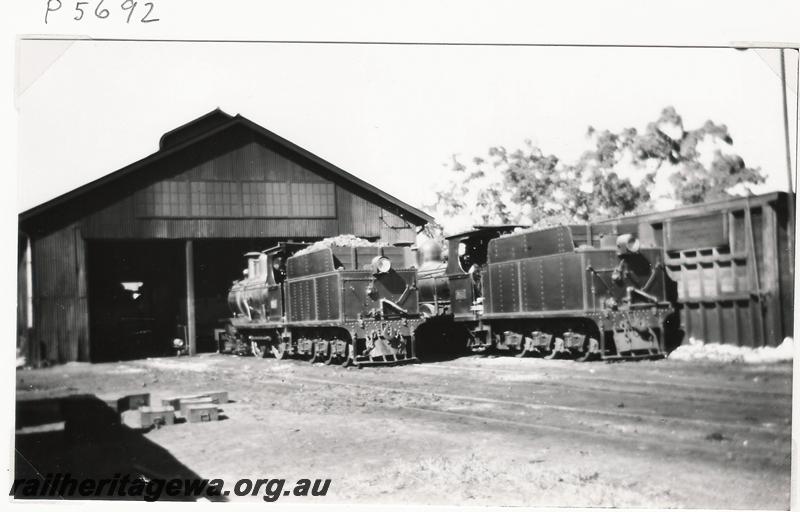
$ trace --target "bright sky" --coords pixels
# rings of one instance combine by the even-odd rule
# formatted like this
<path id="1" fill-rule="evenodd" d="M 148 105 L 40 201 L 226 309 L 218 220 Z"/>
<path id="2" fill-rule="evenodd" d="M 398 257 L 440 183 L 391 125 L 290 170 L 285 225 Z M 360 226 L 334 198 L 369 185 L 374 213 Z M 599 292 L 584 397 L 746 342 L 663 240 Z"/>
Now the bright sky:
<path id="1" fill-rule="evenodd" d="M 27 209 L 135 161 L 157 150 L 159 135 L 219 106 L 230 114 L 239 113 L 414 206 L 421 206 L 432 199 L 431 184 L 456 153 L 467 159 L 494 145 L 518 146 L 528 137 L 546 151 L 571 160 L 587 147 L 586 126 L 615 129 L 631 125 L 641 129 L 667 105 L 675 106 L 689 129 L 709 119 L 727 124 L 734 139 L 734 148 L 750 166 L 760 166 L 770 178 L 762 191 L 787 189 L 777 50 L 741 51 L 730 49 L 692 49 L 262 44 L 256 43 L 63 42 L 21 41 L 18 48 L 17 103 L 19 115 L 19 211 Z M 797 53 L 787 51 L 790 86 L 790 125 L 795 128 Z"/>

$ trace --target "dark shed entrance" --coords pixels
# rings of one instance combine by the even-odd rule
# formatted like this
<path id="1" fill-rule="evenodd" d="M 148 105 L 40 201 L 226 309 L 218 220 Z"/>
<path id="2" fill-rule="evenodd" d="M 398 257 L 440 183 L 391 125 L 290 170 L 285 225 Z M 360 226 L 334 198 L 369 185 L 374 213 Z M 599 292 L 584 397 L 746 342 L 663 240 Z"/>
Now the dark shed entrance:
<path id="1" fill-rule="evenodd" d="M 162 136 L 157 152 L 117 171 L 20 214 L 20 250 L 26 254 L 18 260 L 19 343 L 31 364 L 115 360 L 173 354 L 172 339 L 184 338 L 190 353 L 216 350 L 214 331 L 228 315 L 226 295 L 232 281 L 241 276 L 245 252 L 265 249 L 279 241 L 312 241 L 345 233 L 388 243 L 414 243 L 417 230 L 432 218 L 243 117 L 216 110 Z"/>
<path id="2" fill-rule="evenodd" d="M 91 362 L 100 362 L 172 355 L 172 340 L 176 337 L 186 340 L 187 308 L 185 241 L 91 241 L 87 242 L 88 267 L 93 270 L 88 274 Z M 278 239 L 218 239 L 196 241 L 192 244 L 194 284 L 194 311 L 196 326 L 197 352 L 212 352 L 217 350 L 215 331 L 221 327 L 230 314 L 227 303 L 227 293 L 233 281 L 240 278 L 245 265 L 244 253 L 265 249 L 278 243 Z"/>
<path id="3" fill-rule="evenodd" d="M 171 353 L 171 342 L 175 335 L 185 339 L 185 334 L 179 331 L 179 326 L 185 325 L 185 313 L 181 307 L 185 302 L 185 270 L 183 244 L 178 241 L 93 241 L 87 241 L 89 300 L 90 338 L 90 353 L 92 362 L 113 361 L 167 355 Z"/>

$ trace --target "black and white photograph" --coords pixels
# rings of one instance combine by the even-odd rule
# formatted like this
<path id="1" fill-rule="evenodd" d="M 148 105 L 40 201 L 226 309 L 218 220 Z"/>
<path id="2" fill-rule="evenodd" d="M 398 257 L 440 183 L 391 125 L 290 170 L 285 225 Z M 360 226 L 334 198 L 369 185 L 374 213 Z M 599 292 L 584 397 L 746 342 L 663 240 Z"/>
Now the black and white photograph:
<path id="1" fill-rule="evenodd" d="M 13 33 L 12 89 L 15 164 L 5 188 L 17 210 L 6 239 L 15 238 L 15 284 L 9 279 L 4 310 L 16 313 L 14 388 L 9 397 L 8 499 L 15 504 L 189 502 L 315 507 L 328 505 L 791 510 L 792 456 L 799 35 L 795 40 L 739 38 L 667 43 L 660 28 L 626 40 L 511 34 L 519 20 L 467 38 L 436 24 L 459 23 L 437 7 L 417 32 L 356 32 L 310 38 L 297 18 L 297 37 L 230 30 L 219 36 L 177 36 L 178 2 L 61 1 L 32 2 L 31 19 Z M 362 6 L 364 24 L 384 15 Z M 536 17 L 520 7 L 502 15 Z"/>

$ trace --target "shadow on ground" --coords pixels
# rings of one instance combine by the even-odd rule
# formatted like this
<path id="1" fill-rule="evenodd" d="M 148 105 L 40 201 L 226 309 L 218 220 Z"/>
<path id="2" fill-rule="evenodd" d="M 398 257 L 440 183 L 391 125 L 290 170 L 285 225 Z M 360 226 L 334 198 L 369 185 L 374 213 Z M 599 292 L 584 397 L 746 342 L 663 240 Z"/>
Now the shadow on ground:
<path id="1" fill-rule="evenodd" d="M 178 496 L 166 496 L 163 482 L 170 479 L 201 480 L 200 476 L 183 464 L 166 450 L 146 437 L 141 432 L 121 424 L 119 414 L 95 395 L 86 394 L 50 399 L 18 401 L 16 411 L 15 462 L 15 480 L 25 479 L 25 483 L 11 490 L 16 499 L 93 499 L 142 500 L 158 495 L 160 501 L 196 501 L 199 497 L 180 492 Z M 70 489 L 86 479 L 95 481 L 110 480 L 103 488 L 88 495 L 81 493 L 70 496 Z M 141 488 L 139 495 L 119 495 L 120 480 L 126 478 Z M 224 497 L 202 495 L 212 501 L 224 501 Z M 48 481 L 56 483 L 48 488 L 43 484 Z M 114 489 L 111 483 L 115 479 L 118 483 Z M 68 478 L 78 483 L 65 483 Z"/>

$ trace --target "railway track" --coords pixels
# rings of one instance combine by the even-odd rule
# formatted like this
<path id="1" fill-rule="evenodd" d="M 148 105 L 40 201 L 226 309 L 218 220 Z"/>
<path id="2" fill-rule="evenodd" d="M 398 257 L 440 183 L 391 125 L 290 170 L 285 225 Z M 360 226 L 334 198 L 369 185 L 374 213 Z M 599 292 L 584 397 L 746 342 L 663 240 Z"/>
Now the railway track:
<path id="1" fill-rule="evenodd" d="M 790 426 L 783 422 L 790 416 L 790 398 L 779 393 L 749 393 L 744 406 L 740 395 L 725 386 L 704 386 L 705 403 L 694 403 L 696 388 L 676 383 L 667 383 L 679 396 L 661 397 L 662 383 L 646 379 L 645 389 L 641 389 L 641 382 L 628 376 L 620 380 L 608 375 L 578 374 L 576 378 L 563 378 L 557 373 L 571 370 L 560 365 L 549 380 L 498 381 L 496 375 L 526 374 L 523 369 L 468 367 L 435 363 L 394 369 L 357 370 L 334 367 L 312 367 L 301 361 L 282 361 L 278 366 L 274 360 L 253 360 L 246 368 L 238 367 L 231 376 L 265 384 L 270 390 L 275 385 L 298 394 L 310 411 L 318 405 L 345 407 L 345 415 L 355 401 L 361 406 L 354 410 L 370 413 L 370 407 L 363 409 L 364 404 L 374 404 L 374 409 L 402 420 L 411 417 L 426 421 L 451 422 L 515 431 L 517 435 L 566 436 L 577 441 L 602 446 L 610 443 L 624 450 L 648 450 L 668 457 L 692 455 L 725 463 L 735 460 L 743 463 L 785 468 L 790 447 Z M 748 408 L 756 412 L 759 422 L 749 422 L 743 417 Z M 621 401 L 627 402 L 623 409 L 615 405 Z M 710 401 L 710 394 L 716 394 L 714 402 Z M 509 397 L 509 388 L 517 393 Z"/>
<path id="2" fill-rule="evenodd" d="M 636 380 L 613 377 L 614 378 L 591 374 L 592 391 L 597 392 L 620 393 L 652 397 L 655 389 L 662 393 L 668 391 L 682 394 L 670 394 L 668 398 L 691 398 L 692 400 L 718 403 L 727 396 L 736 396 L 736 402 L 762 406 L 767 400 L 782 404 L 791 403 L 791 392 L 785 393 L 779 392 L 748 389 L 743 387 L 721 386 L 708 386 L 666 381 Z M 435 364 L 426 364 L 426 369 L 466 373 L 490 373 L 495 372 L 513 375 L 519 375 L 522 370 L 503 368 L 469 367 Z M 574 379 L 554 379 L 539 378 L 535 376 L 526 377 L 518 380 L 503 381 L 510 383 L 519 382 L 540 386 L 588 389 L 586 385 Z"/>
<path id="3" fill-rule="evenodd" d="M 664 456 L 668 457 L 679 456 L 699 457 L 706 461 L 715 461 L 727 464 L 735 460 L 737 464 L 747 463 L 763 469 L 772 465 L 784 469 L 790 467 L 788 440 L 785 446 L 767 451 L 764 446 L 753 443 L 750 448 L 744 449 L 740 446 L 719 444 L 705 439 L 680 440 L 676 442 L 675 438 L 662 439 L 643 435 L 629 435 L 599 430 L 590 430 L 568 426 L 526 422 L 495 415 L 490 416 L 452 411 L 428 407 L 405 406 L 402 409 L 416 413 L 421 416 L 457 419 L 464 423 L 513 427 L 524 432 L 539 433 L 545 432 L 575 440 L 576 445 L 583 445 L 581 438 L 620 446 L 627 450 L 651 453 L 656 457 Z M 785 459 L 776 458 L 774 453 L 786 453 Z M 584 444 L 588 448 L 592 446 Z"/>
<path id="4" fill-rule="evenodd" d="M 727 506 L 745 503 L 760 504 L 758 496 L 782 496 L 789 483 L 790 428 L 782 422 L 767 426 L 720 420 L 720 412 L 737 409 L 733 393 L 721 397 L 721 406 L 711 409 L 684 401 L 666 410 L 657 406 L 658 388 L 650 385 L 653 395 L 617 393 L 602 389 L 608 381 L 593 381 L 594 377 L 609 379 L 619 370 L 620 376 L 634 383 L 638 371 L 621 366 L 592 374 L 572 372 L 571 363 L 556 362 L 543 392 L 537 382 L 500 381 L 505 375 L 538 373 L 535 361 L 518 372 L 462 369 L 463 361 L 448 362 L 444 369 L 428 365 L 361 370 L 309 365 L 303 362 L 213 357 L 139 361 L 128 364 L 143 371 L 119 373 L 113 364 L 71 370 L 70 382 L 74 390 L 89 393 L 145 387 L 157 397 L 179 395 L 211 387 L 230 390 L 233 401 L 222 412 L 231 419 L 212 426 L 189 425 L 156 431 L 147 437 L 202 474 L 219 465 L 225 475 L 290 467 L 300 474 L 309 467 L 325 467 L 333 475 L 348 475 L 347 486 L 385 481 L 386 491 L 410 501 L 415 494 L 403 494 L 403 488 L 417 492 L 421 467 L 428 486 L 468 491 L 472 486 L 459 470 L 466 466 L 476 477 L 497 483 L 490 492 L 501 496 L 509 487 L 508 479 L 530 483 L 543 476 L 560 493 L 562 476 L 566 483 L 563 500 L 583 491 L 629 496 L 635 485 L 641 503 L 686 506 L 688 497 L 699 496 L 706 500 L 695 504 L 712 507 L 724 495 Z M 32 390 L 19 389 L 27 400 L 63 380 L 62 372 L 52 370 L 22 371 L 17 378 Z M 706 385 L 728 386 L 726 375 L 707 375 Z M 570 375 L 580 387 L 556 394 L 560 381 L 570 386 Z M 265 429 L 282 439 L 278 445 L 263 442 Z M 599 472 L 599 483 L 584 486 L 581 477 Z M 651 477 L 661 482 L 656 489 L 643 486 Z M 670 501 L 657 501 L 665 489 L 671 490 Z M 788 418 L 788 401 L 778 412 Z M 785 506 L 776 497 L 772 509 Z M 535 483 L 531 500 L 540 492 Z M 759 373 L 771 379 L 772 371 Z M 650 414 L 636 413 L 639 406 Z"/>
<path id="5" fill-rule="evenodd" d="M 650 414 L 536 403 L 387 386 L 371 382 L 355 382 L 293 375 L 282 377 L 275 375 L 261 375 L 255 378 L 272 382 L 291 382 L 314 386 L 328 386 L 334 389 L 345 388 L 384 393 L 413 399 L 414 404 L 403 404 L 383 407 L 391 414 L 411 415 L 416 417 L 457 419 L 464 422 L 519 428 L 521 432 L 534 432 L 569 436 L 575 438 L 580 437 L 618 444 L 640 450 L 657 451 L 666 455 L 693 454 L 721 461 L 730 461 L 734 454 L 739 459 L 746 459 L 756 464 L 775 465 L 775 457 L 769 453 L 789 453 L 789 435 L 781 436 L 781 428 L 753 425 L 740 425 L 727 422 Z M 708 439 L 707 434 L 725 432 L 719 440 Z M 476 408 L 490 406 L 485 413 L 475 412 Z M 744 440 L 748 441 L 749 448 L 741 447 Z M 776 438 L 786 445 L 775 445 Z M 671 436 L 665 442 L 663 435 Z"/>
<path id="6" fill-rule="evenodd" d="M 590 416 L 606 418 L 610 421 L 641 423 L 644 418 L 661 426 L 681 426 L 693 428 L 701 428 L 711 431 L 741 432 L 753 434 L 760 433 L 769 437 L 774 437 L 778 430 L 778 425 L 766 426 L 755 424 L 736 424 L 726 420 L 719 421 L 696 418 L 660 414 L 648 411 L 627 411 L 619 409 L 602 409 L 543 403 L 539 403 L 486 396 L 477 396 L 445 392 L 439 390 L 389 386 L 370 378 L 366 378 L 359 372 L 360 381 L 356 382 L 294 375 L 282 377 L 260 374 L 259 378 L 264 379 L 295 382 L 316 385 L 334 386 L 376 391 L 425 398 L 436 398 L 478 404 L 488 404 L 531 411 L 550 412 L 558 412 L 583 417 Z M 596 388 L 593 392 L 604 392 L 603 388 Z"/>
<path id="7" fill-rule="evenodd" d="M 576 378 L 563 378 L 556 374 L 551 378 L 498 382 L 490 377 L 495 373 L 527 376 L 519 369 L 475 367 L 431 363 L 402 369 L 340 372 L 338 368 L 332 368 L 336 375 L 347 376 L 347 380 L 297 375 L 294 370 L 283 378 L 291 382 L 369 389 L 418 397 L 433 396 L 472 403 L 490 404 L 527 411 L 557 412 L 570 415 L 577 422 L 588 416 L 606 419 L 610 422 L 631 422 L 640 423 L 644 420 L 662 426 L 754 434 L 767 437 L 779 435 L 791 413 L 791 395 L 753 390 L 748 393 L 735 392 L 730 386 L 701 386 L 699 392 L 697 387 L 675 382 L 644 381 L 591 374 L 580 375 Z M 453 392 L 447 380 L 437 379 L 435 375 L 444 372 L 458 377 L 478 374 L 489 377 L 481 384 L 474 376 L 464 380 L 476 386 L 471 393 Z M 386 375 L 402 371 L 403 387 L 386 386 Z M 266 375 L 259 369 L 269 366 L 272 360 L 254 360 L 260 379 Z M 595 407 L 580 405 L 586 395 L 597 398 Z M 519 389 L 517 397 L 508 398 L 509 387 Z M 297 365 L 300 372 L 307 362 L 285 362 L 291 366 Z M 562 367 L 553 367 L 558 371 L 569 370 Z"/>
<path id="8" fill-rule="evenodd" d="M 774 428 L 755 425 L 737 425 L 722 421 L 713 421 L 701 419 L 670 416 L 646 412 L 628 412 L 620 410 L 598 409 L 551 404 L 534 403 L 521 401 L 447 393 L 436 391 L 431 391 L 392 387 L 373 383 L 361 383 L 345 382 L 323 379 L 293 376 L 292 380 L 309 383 L 342 386 L 418 396 L 435 396 L 452 400 L 517 407 L 539 411 L 556 411 L 581 415 L 588 414 L 610 418 L 617 420 L 623 419 L 633 421 L 638 421 L 643 417 L 664 424 L 671 423 L 704 427 L 713 429 L 759 431 L 774 434 Z"/>
<path id="9" fill-rule="evenodd" d="M 605 362 L 599 361 L 589 362 L 574 365 L 576 371 L 585 372 L 594 369 L 602 368 L 613 369 L 636 368 L 637 374 L 646 375 L 662 379 L 665 373 L 669 373 L 683 379 L 697 380 L 697 368 L 706 368 L 740 377 L 750 373 L 758 375 L 764 373 L 762 368 L 745 364 L 716 365 L 712 363 L 706 365 L 690 363 L 679 363 L 672 366 L 669 359 L 649 363 L 645 362 Z M 454 359 L 438 362 L 434 361 L 425 364 L 458 369 L 471 369 L 476 368 L 506 372 L 516 372 L 522 370 L 528 364 L 545 361 L 541 358 L 517 358 L 505 356 L 468 355 Z M 569 363 L 572 367 L 572 360 L 548 360 L 547 364 Z M 494 366 L 494 363 L 503 363 L 508 361 L 510 365 Z M 767 365 L 771 368 L 776 368 L 776 365 Z M 508 367 L 517 363 L 518 367 Z"/>

